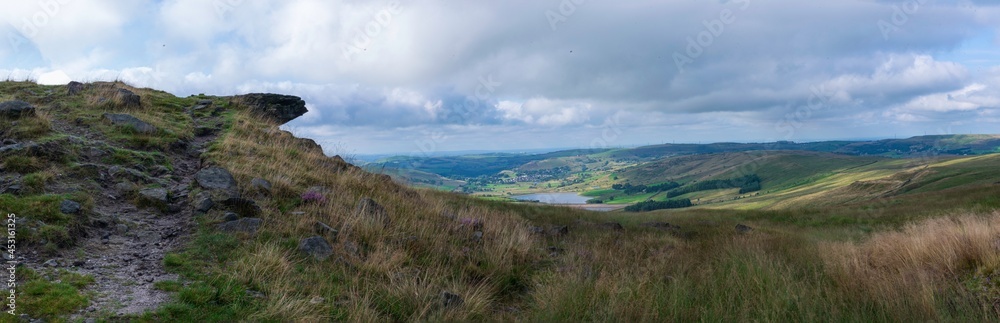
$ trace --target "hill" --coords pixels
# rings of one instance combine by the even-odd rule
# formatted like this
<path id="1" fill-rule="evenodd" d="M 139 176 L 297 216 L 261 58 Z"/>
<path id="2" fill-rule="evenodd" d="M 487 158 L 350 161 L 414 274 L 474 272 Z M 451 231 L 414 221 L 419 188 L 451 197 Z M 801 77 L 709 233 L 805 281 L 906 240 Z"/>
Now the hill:
<path id="1" fill-rule="evenodd" d="M 821 152 L 725 152 L 712 155 L 675 156 L 650 169 L 598 155 L 614 151 L 551 153 L 544 157 L 491 155 L 439 160 L 435 167 L 480 158 L 486 167 L 520 159 L 516 166 L 549 159 L 504 175 L 571 169 L 577 185 L 662 179 L 692 182 L 731 178 L 751 170 L 762 178 L 760 201 L 745 199 L 640 213 L 599 213 L 568 208 L 483 200 L 437 190 L 412 188 L 324 154 L 317 144 L 280 130 L 280 125 L 305 112 L 300 98 L 270 94 L 176 97 L 168 93 L 115 82 L 45 86 L 27 82 L 0 82 L 0 212 L 12 215 L 15 244 L 5 246 L 5 260 L 15 265 L 15 316 L 1 315 L 0 320 L 99 321 L 632 321 L 989 321 L 998 319 L 996 274 L 1000 266 L 994 243 L 1000 232 L 1000 185 L 996 185 L 996 155 L 910 159 L 837 155 Z M 826 204 L 811 193 L 841 199 Z"/>

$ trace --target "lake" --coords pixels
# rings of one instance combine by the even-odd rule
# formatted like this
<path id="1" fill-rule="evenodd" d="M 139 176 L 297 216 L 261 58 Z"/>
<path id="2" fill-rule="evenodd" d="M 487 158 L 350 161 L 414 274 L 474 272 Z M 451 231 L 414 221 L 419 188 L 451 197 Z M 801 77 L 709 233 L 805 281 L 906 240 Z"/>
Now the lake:
<path id="1" fill-rule="evenodd" d="M 586 201 L 590 199 L 589 197 L 581 196 L 577 193 L 573 193 L 541 193 L 513 196 L 511 197 L 515 199 L 525 201 L 537 201 L 548 204 L 586 204 Z"/>

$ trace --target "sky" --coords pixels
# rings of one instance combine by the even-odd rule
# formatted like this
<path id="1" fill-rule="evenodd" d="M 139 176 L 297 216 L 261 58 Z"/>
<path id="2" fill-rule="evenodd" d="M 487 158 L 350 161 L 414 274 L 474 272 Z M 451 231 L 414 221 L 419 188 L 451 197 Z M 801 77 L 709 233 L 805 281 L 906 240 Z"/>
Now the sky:
<path id="1" fill-rule="evenodd" d="M 297 135 L 317 140 L 328 154 L 387 154 L 428 155 L 446 151 L 616 147 L 663 143 L 751 142 L 904 137 L 927 134 L 996 133 L 1000 122 L 1000 0 L 852 0 L 830 1 L 774 0 L 634 0 L 630 1 L 556 0 L 469 1 L 447 0 L 382 1 L 310 0 L 5 0 L 0 16 L 0 74 L 9 79 L 33 79 L 46 84 L 116 79 L 185 96 L 201 93 L 219 95 L 268 92 L 296 95 L 306 100 L 309 113 L 283 126 Z"/>

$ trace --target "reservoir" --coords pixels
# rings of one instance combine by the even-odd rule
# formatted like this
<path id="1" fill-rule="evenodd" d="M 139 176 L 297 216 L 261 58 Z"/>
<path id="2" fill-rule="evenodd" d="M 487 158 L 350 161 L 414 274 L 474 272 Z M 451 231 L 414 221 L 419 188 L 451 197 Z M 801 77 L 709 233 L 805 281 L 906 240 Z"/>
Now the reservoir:
<path id="1" fill-rule="evenodd" d="M 537 201 L 548 204 L 585 204 L 589 197 L 581 196 L 576 193 L 569 192 L 567 193 L 541 193 L 513 196 L 512 198 L 523 201 Z"/>

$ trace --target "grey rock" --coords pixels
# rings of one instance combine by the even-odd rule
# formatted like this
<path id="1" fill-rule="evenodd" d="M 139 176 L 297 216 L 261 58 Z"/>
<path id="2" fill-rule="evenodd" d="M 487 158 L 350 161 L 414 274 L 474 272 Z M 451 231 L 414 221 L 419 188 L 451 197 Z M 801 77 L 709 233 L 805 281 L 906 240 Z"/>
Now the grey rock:
<path id="1" fill-rule="evenodd" d="M 243 218 L 237 220 L 226 222 L 220 224 L 216 227 L 219 231 L 230 232 L 243 232 L 252 234 L 257 232 L 263 221 L 259 218 Z"/>
<path id="2" fill-rule="evenodd" d="M 322 236 L 313 236 L 300 240 L 298 249 L 317 260 L 321 261 L 326 259 L 332 255 L 333 253 L 332 249 L 328 242 Z"/>
<path id="3" fill-rule="evenodd" d="M 60 204 L 60 211 L 65 214 L 77 214 L 81 211 L 81 207 L 80 203 L 70 200 L 63 200 Z"/>
<path id="4" fill-rule="evenodd" d="M 129 195 L 135 192 L 137 189 L 135 185 L 129 182 L 122 182 L 115 184 L 114 188 L 119 194 L 124 195 Z"/>
<path id="5" fill-rule="evenodd" d="M 207 192 L 201 192 L 195 196 L 194 204 L 195 210 L 204 213 L 208 212 L 214 206 L 214 202 L 211 197 L 211 195 Z"/>
<path id="6" fill-rule="evenodd" d="M 476 231 L 472 233 L 474 234 L 473 235 L 472 239 L 474 242 L 478 242 L 482 241 L 483 237 L 483 232 L 481 231 Z"/>
<path id="7" fill-rule="evenodd" d="M 530 226 L 528 231 L 534 234 L 544 234 L 545 230 L 544 228 L 536 226 Z"/>
<path id="8" fill-rule="evenodd" d="M 154 165 L 150 170 L 150 174 L 154 176 L 161 176 L 170 173 L 170 169 L 168 167 L 161 165 Z"/>
<path id="9" fill-rule="evenodd" d="M 43 266 L 50 267 L 58 267 L 59 265 L 59 263 L 54 259 L 49 259 L 43 263 Z"/>
<path id="10" fill-rule="evenodd" d="M 331 241 L 336 241 L 338 236 L 338 231 L 325 223 L 317 221 L 314 225 L 314 230 L 316 234 L 325 237 Z"/>
<path id="11" fill-rule="evenodd" d="M 305 102 L 300 97 L 294 96 L 274 94 L 255 93 L 233 97 L 235 103 L 245 106 L 252 112 L 282 124 L 286 123 L 306 113 L 308 110 L 305 106 Z"/>
<path id="12" fill-rule="evenodd" d="M 464 302 L 463 298 L 459 295 L 448 291 L 444 291 L 441 295 L 443 307 L 448 308 L 461 306 Z"/>
<path id="13" fill-rule="evenodd" d="M 264 179 L 260 178 L 256 178 L 252 179 L 251 184 L 252 188 L 261 192 L 265 193 L 270 194 L 272 187 L 271 183 L 268 181 Z"/>
<path id="14" fill-rule="evenodd" d="M 299 211 L 294 211 L 289 213 L 291 215 L 297 216 L 301 216 L 305 214 L 305 212 Z"/>
<path id="15" fill-rule="evenodd" d="M 565 235 L 569 233 L 569 229 L 568 226 L 552 226 L 549 230 L 549 234 L 550 234 L 554 236 L 560 236 Z"/>
<path id="16" fill-rule="evenodd" d="M 148 203 L 158 206 L 166 206 L 169 202 L 169 193 L 167 189 L 163 188 L 147 188 L 139 191 L 139 195 L 142 200 Z"/>
<path id="17" fill-rule="evenodd" d="M 157 131 L 156 127 L 129 114 L 118 114 L 106 113 L 102 116 L 111 122 L 111 124 L 116 125 L 131 127 L 136 131 L 142 133 L 154 133 Z"/>
<path id="18" fill-rule="evenodd" d="M 355 257 L 360 257 L 360 250 L 358 246 L 354 243 L 350 241 L 345 241 L 343 245 L 344 251 L 351 255 Z"/>
<path id="19" fill-rule="evenodd" d="M 195 178 L 200 187 L 210 190 L 219 190 L 227 192 L 231 194 L 230 196 L 237 196 L 238 190 L 236 181 L 228 170 L 218 167 L 209 167 L 201 170 L 196 173 Z"/>
<path id="20" fill-rule="evenodd" d="M 384 227 L 388 227 L 391 223 L 391 219 L 388 214 L 385 208 L 370 198 L 365 197 L 358 201 L 355 211 L 355 216 L 361 217 L 374 224 L 380 224 Z"/>
<path id="21" fill-rule="evenodd" d="M 85 88 L 84 84 L 79 82 L 73 81 L 72 81 L 68 83 L 67 87 L 67 91 L 68 95 L 73 96 L 82 93 Z"/>
<path id="22" fill-rule="evenodd" d="M 197 105 L 205 106 L 209 106 L 213 105 L 213 101 L 209 99 L 201 99 L 196 102 Z"/>
<path id="23" fill-rule="evenodd" d="M 122 107 L 129 108 L 137 108 L 141 106 L 141 97 L 133 92 L 127 89 L 123 88 L 118 88 L 114 94 L 114 98 L 117 103 Z"/>
<path id="24" fill-rule="evenodd" d="M 226 212 L 224 215 L 223 220 L 228 222 L 233 221 L 235 221 L 239 219 L 239 215 L 235 213 L 231 212 Z"/>
<path id="25" fill-rule="evenodd" d="M 742 224 L 737 224 L 735 227 L 736 231 L 739 233 L 747 233 L 753 230 L 753 228 Z"/>
<path id="26" fill-rule="evenodd" d="M 138 170 L 115 165 L 108 168 L 108 173 L 112 178 L 119 179 L 125 179 L 133 182 L 140 183 L 149 183 L 153 181 L 149 176 Z"/>
<path id="27" fill-rule="evenodd" d="M 0 116 L 11 118 L 15 118 L 26 117 L 34 116 L 35 112 L 35 108 L 30 104 L 24 101 L 17 100 L 13 100 L 0 103 Z"/>

